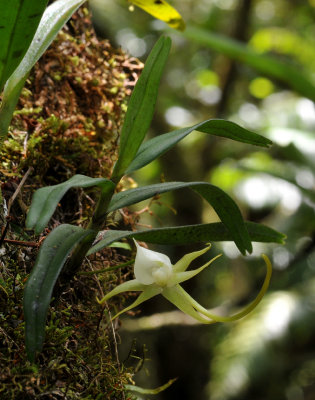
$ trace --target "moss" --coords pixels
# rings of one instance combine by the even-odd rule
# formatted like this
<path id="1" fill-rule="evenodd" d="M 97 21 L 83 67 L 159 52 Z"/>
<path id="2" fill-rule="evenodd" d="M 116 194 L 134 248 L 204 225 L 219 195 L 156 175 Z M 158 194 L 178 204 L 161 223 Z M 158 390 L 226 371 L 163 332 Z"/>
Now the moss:
<path id="1" fill-rule="evenodd" d="M 0 170 L 3 175 L 13 172 L 20 177 L 30 165 L 34 168 L 34 176 L 39 177 L 39 184 L 50 184 L 59 179 L 67 179 L 75 172 L 93 176 L 108 176 L 117 156 L 117 141 L 122 119 L 126 108 L 126 101 L 130 93 L 137 72 L 142 64 L 133 59 L 131 61 L 121 50 L 113 49 L 107 41 L 100 41 L 96 38 L 89 19 L 81 10 L 59 35 L 34 68 L 21 95 L 10 129 L 9 137 L 0 152 Z"/>
<path id="2" fill-rule="evenodd" d="M 126 102 L 141 64 L 120 51 L 111 47 L 108 41 L 99 41 L 94 34 L 87 11 L 81 8 L 34 68 L 22 93 L 10 127 L 9 136 L 0 150 L 0 181 L 1 185 L 0 206 L 1 239 L 0 248 L 0 399 L 129 399 L 123 384 L 130 383 L 134 370 L 118 364 L 115 346 L 115 331 L 105 311 L 98 305 L 95 298 L 130 276 L 130 267 L 124 266 L 118 273 L 110 272 L 94 275 L 78 275 L 68 290 L 52 302 L 47 321 L 45 345 L 35 367 L 27 361 L 24 347 L 23 288 L 37 256 L 40 239 L 24 229 L 26 210 L 30 203 L 33 192 L 42 186 L 60 183 L 78 173 L 94 177 L 108 177 L 117 155 L 118 134 L 126 107 Z M 84 225 L 91 213 L 95 200 L 95 189 L 85 190 L 76 189 L 69 192 L 63 199 L 42 237 L 56 225 L 66 222 Z M 80 272 L 102 269 L 125 262 L 129 259 L 109 248 L 87 261 Z M 28 170 L 30 175 L 7 216 L 5 208 L 16 189 L 22 177 Z M 117 298 L 116 309 L 121 308 L 125 298 L 125 294 Z"/>
<path id="3" fill-rule="evenodd" d="M 110 321 L 95 299 L 99 282 L 95 276 L 81 275 L 74 281 L 71 289 L 64 293 L 58 301 L 53 300 L 47 323 L 45 345 L 43 351 L 39 356 L 37 365 L 32 365 L 27 361 L 24 346 L 24 326 L 22 304 L 23 288 L 28 274 L 22 266 L 25 261 L 18 263 L 14 254 L 12 258 L 7 258 L 7 263 L 0 276 L 0 301 L 1 317 L 0 340 L 0 395 L 1 399 L 33 399 L 38 398 L 57 399 L 61 398 L 74 399 L 120 399 L 125 391 L 123 385 L 129 383 L 129 379 L 135 371 L 117 365 L 115 351 L 113 345 L 113 331 Z M 120 260 L 122 258 L 109 249 L 107 254 L 103 254 L 103 262 L 93 263 L 101 265 L 109 260 Z M 102 286 L 106 291 L 111 284 L 112 274 L 103 274 Z M 128 270 L 123 271 L 128 274 Z"/>

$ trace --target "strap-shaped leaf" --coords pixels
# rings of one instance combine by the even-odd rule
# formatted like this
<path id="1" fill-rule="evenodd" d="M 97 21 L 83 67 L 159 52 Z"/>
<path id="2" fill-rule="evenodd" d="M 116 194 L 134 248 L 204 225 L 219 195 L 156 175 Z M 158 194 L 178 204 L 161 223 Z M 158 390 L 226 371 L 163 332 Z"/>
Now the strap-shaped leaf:
<path id="1" fill-rule="evenodd" d="M 154 196 L 161 193 L 184 188 L 190 188 L 198 193 L 210 204 L 211 204 L 221 220 L 230 232 L 236 245 L 243 254 L 252 251 L 252 245 L 240 211 L 238 207 L 232 198 L 219 188 L 208 183 L 200 182 L 170 182 L 142 187 L 125 191 L 114 195 L 107 211 L 113 211 L 123 207 L 131 205 Z"/>
<path id="2" fill-rule="evenodd" d="M 167 37 L 161 37 L 154 46 L 145 64 L 145 66 L 137 82 L 130 98 L 124 123 L 121 132 L 119 157 L 115 165 L 112 178 L 114 180 L 119 180 L 135 156 L 148 130 L 152 120 L 157 97 L 160 79 L 166 63 L 172 41 Z"/>
<path id="3" fill-rule="evenodd" d="M 160 156 L 166 152 L 181 140 L 183 139 L 194 130 L 213 135 L 228 138 L 237 141 L 263 147 L 267 147 L 273 143 L 270 140 L 264 137 L 239 126 L 235 123 L 219 119 L 210 119 L 208 120 L 189 127 L 180 129 L 156 137 L 142 144 L 139 149 L 136 156 L 125 173 L 129 173 L 141 168 Z"/>
<path id="4" fill-rule="evenodd" d="M 2 87 L 18 65 L 25 54 L 32 40 L 39 23 L 41 17 L 47 5 L 47 0 L 9 0 L 0 0 L 0 55 L 0 91 L 4 88 Z"/>
<path id="5" fill-rule="evenodd" d="M 11 121 L 13 112 L 26 79 L 31 69 L 51 43 L 57 34 L 79 6 L 83 4 L 86 0 L 58 0 L 46 8 L 34 37 L 26 53 L 21 62 L 8 80 L 4 89 L 0 111 L 0 142 L 6 137 L 9 125 Z M 37 4 L 37 0 L 33 0 L 29 3 Z"/>
<path id="6" fill-rule="evenodd" d="M 92 178 L 78 174 L 63 183 L 38 189 L 33 196 L 31 206 L 26 219 L 26 227 L 30 229 L 34 228 L 37 235 L 46 227 L 60 200 L 69 189 L 77 187 L 88 188 L 86 187 L 98 186 L 102 188 L 110 186 L 115 187 L 115 185 L 110 180 L 103 178 Z"/>
<path id="7" fill-rule="evenodd" d="M 25 335 L 27 356 L 30 361 L 34 362 L 36 353 L 42 349 L 45 332 L 45 323 L 47 312 L 55 283 L 66 261 L 67 257 L 76 244 L 89 235 L 94 235 L 96 232 L 85 230 L 79 227 L 66 224 L 59 226 L 48 235 L 40 249 L 34 268 L 27 281 L 24 294 Z"/>
<path id="8" fill-rule="evenodd" d="M 151 243 L 170 245 L 183 245 L 191 243 L 223 241 L 233 241 L 232 235 L 228 230 L 223 223 L 219 222 L 220 223 L 201 224 L 176 227 L 159 228 L 136 232 L 126 231 L 111 230 L 103 232 L 103 238 L 98 242 L 89 250 L 88 255 L 96 252 L 108 246 L 113 242 L 127 237 L 131 237 Z M 275 243 L 284 244 L 285 235 L 271 228 L 261 224 L 250 222 L 245 222 L 246 227 L 252 242 Z"/>

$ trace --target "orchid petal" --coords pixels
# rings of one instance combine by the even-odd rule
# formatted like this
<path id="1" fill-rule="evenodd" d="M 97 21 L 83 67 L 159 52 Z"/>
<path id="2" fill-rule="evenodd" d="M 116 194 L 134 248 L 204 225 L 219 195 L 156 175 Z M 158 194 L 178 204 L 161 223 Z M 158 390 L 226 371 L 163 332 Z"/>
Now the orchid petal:
<path id="1" fill-rule="evenodd" d="M 182 257 L 173 267 L 173 271 L 176 272 L 181 272 L 186 271 L 190 264 L 193 260 L 207 252 L 211 247 L 211 244 L 208 244 L 204 249 L 190 253 L 187 254 Z"/>
<path id="2" fill-rule="evenodd" d="M 217 322 L 229 322 L 237 320 L 242 318 L 248 314 L 259 304 L 268 288 L 272 272 L 272 266 L 270 261 L 266 255 L 262 254 L 264 260 L 267 268 L 265 279 L 260 291 L 254 300 L 246 307 L 241 311 L 231 316 L 227 317 L 219 316 L 212 313 L 202 306 L 191 297 L 184 289 L 180 287 L 180 291 L 188 298 L 189 297 L 191 303 L 194 308 L 205 316 L 214 320 Z"/>
<path id="3" fill-rule="evenodd" d="M 123 313 L 127 312 L 128 311 L 146 301 L 161 293 L 161 289 L 155 286 L 146 286 L 144 290 L 139 296 L 132 304 L 121 311 L 115 315 L 112 319 L 116 318 Z"/>
<path id="4" fill-rule="evenodd" d="M 194 270 L 181 272 L 176 273 L 172 279 L 171 279 L 169 284 L 167 285 L 170 286 L 183 282 L 190 279 L 195 276 L 201 272 L 207 267 L 214 262 L 217 258 L 221 257 L 222 254 L 219 254 L 208 262 L 199 268 Z"/>
<path id="5" fill-rule="evenodd" d="M 179 284 L 175 286 L 163 289 L 162 295 L 179 309 L 196 320 L 203 323 L 208 324 L 216 322 L 205 318 L 198 313 L 196 311 L 193 307 L 190 299 L 190 295 L 188 298 L 180 289 L 182 289 Z"/>
<path id="6" fill-rule="evenodd" d="M 123 283 L 114 288 L 114 289 L 105 295 L 101 300 L 97 299 L 98 303 L 101 304 L 103 303 L 112 297 L 123 292 L 132 291 L 142 291 L 147 287 L 135 279 Z"/>
<path id="7" fill-rule="evenodd" d="M 137 251 L 134 268 L 134 273 L 137 280 L 145 285 L 149 285 L 155 283 L 153 273 L 157 268 L 161 268 L 165 269 L 166 274 L 171 275 L 172 273 L 172 265 L 169 257 L 161 253 L 156 252 L 145 248 L 141 246 L 135 241 L 137 247 Z"/>

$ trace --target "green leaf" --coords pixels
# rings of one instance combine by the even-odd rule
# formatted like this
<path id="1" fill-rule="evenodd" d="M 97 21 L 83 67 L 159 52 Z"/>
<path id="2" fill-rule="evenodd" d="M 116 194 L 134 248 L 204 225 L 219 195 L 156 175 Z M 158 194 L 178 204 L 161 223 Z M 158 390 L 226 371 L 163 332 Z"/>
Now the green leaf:
<path id="1" fill-rule="evenodd" d="M 63 183 L 38 189 L 33 196 L 31 206 L 26 219 L 26 227 L 30 229 L 34 228 L 37 235 L 46 227 L 60 200 L 69 189 L 77 187 L 88 188 L 86 187 L 98 186 L 104 189 L 109 186 L 114 187 L 116 186 L 110 180 L 103 178 L 92 178 L 78 174 Z"/>
<path id="2" fill-rule="evenodd" d="M 156 137 L 142 144 L 137 153 L 134 159 L 127 169 L 126 173 L 132 172 L 146 165 L 166 152 L 181 140 L 183 139 L 194 130 L 213 135 L 228 138 L 240 142 L 246 143 L 263 147 L 267 147 L 273 143 L 270 140 L 262 136 L 243 128 L 232 122 L 219 119 L 210 119 L 208 120 L 189 127 L 180 129 Z"/>
<path id="3" fill-rule="evenodd" d="M 154 196 L 161 193 L 184 188 L 191 188 L 199 194 L 210 204 L 211 204 L 221 220 L 231 233 L 234 239 L 233 239 L 242 254 L 253 251 L 252 250 L 251 242 L 240 211 L 238 207 L 231 197 L 217 187 L 207 183 L 201 182 L 172 182 L 166 183 L 152 185 L 124 191 L 114 195 L 108 208 L 108 212 L 117 210 L 117 209 L 131 205 Z"/>
<path id="4" fill-rule="evenodd" d="M 57 34 L 79 6 L 83 4 L 86 0 L 58 0 L 46 8 L 34 37 L 23 59 L 14 72 L 7 81 L 4 89 L 0 111 L 0 142 L 6 137 L 10 122 L 21 91 L 31 69 L 51 43 Z M 32 0 L 31 3 L 37 4 L 37 1 Z"/>
<path id="5" fill-rule="evenodd" d="M 311 80 L 297 68 L 287 62 L 284 62 L 274 57 L 259 53 L 249 46 L 237 41 L 214 33 L 209 30 L 206 30 L 202 28 L 189 26 L 183 34 L 186 38 L 190 39 L 202 45 L 204 45 L 229 57 L 250 66 L 260 73 L 277 80 L 287 85 L 309 99 L 315 101 L 315 87 Z"/>
<path id="6" fill-rule="evenodd" d="M 118 242 L 114 242 L 108 247 L 119 248 L 124 249 L 130 251 L 132 250 L 131 245 L 130 247 L 129 243 Z"/>
<path id="7" fill-rule="evenodd" d="M 154 389 L 147 389 L 139 387 L 140 386 L 128 385 L 129 384 L 124 385 L 127 390 L 135 392 L 142 394 L 150 395 L 154 395 L 159 393 L 165 390 L 173 384 L 177 379 L 177 378 L 169 380 L 166 384 Z"/>
<path id="8" fill-rule="evenodd" d="M 127 0 L 130 2 L 141 8 L 145 11 L 150 14 L 156 18 L 161 20 L 167 23 L 171 27 L 175 29 L 181 30 L 185 30 L 185 23 L 178 11 L 164 0 L 154 1 L 132 0 Z"/>
<path id="9" fill-rule="evenodd" d="M 152 243 L 177 245 L 200 242 L 229 241 L 233 241 L 233 237 L 224 224 L 219 222 L 219 223 L 202 224 L 165 228 L 158 228 L 137 233 L 137 239 Z M 284 244 L 285 235 L 261 224 L 250 222 L 244 222 L 252 242 L 275 243 Z"/>
<path id="10" fill-rule="evenodd" d="M 59 226 L 51 232 L 45 240 L 41 247 L 34 267 L 27 281 L 24 293 L 24 305 L 26 350 L 28 358 L 31 362 L 34 362 L 36 353 L 42 349 L 45 332 L 45 321 L 54 286 L 56 281 L 69 254 L 76 244 L 86 237 L 96 232 L 85 230 L 80 227 L 65 224 Z"/>
<path id="11" fill-rule="evenodd" d="M 115 182 L 120 179 L 135 156 L 148 130 L 152 120 L 161 76 L 165 66 L 171 45 L 171 40 L 166 37 L 161 37 L 157 42 L 151 52 L 147 60 L 144 68 L 135 86 L 130 99 L 124 123 L 121 131 L 119 156 L 114 168 L 112 178 Z"/>
<path id="12" fill-rule="evenodd" d="M 47 5 L 47 0 L 0 0 L 0 32 L 1 36 L 0 57 L 0 91 L 2 90 L 5 83 L 9 77 L 13 72 L 20 62 L 25 54 L 32 40 L 39 23 L 41 17 Z"/>
<path id="13" fill-rule="evenodd" d="M 175 227 L 158 228 L 135 232 L 129 231 L 109 230 L 103 232 L 102 239 L 98 242 L 89 250 L 88 255 L 95 253 L 108 246 L 113 242 L 120 239 L 130 237 L 151 243 L 170 245 L 183 245 L 191 243 L 223 241 L 233 241 L 232 235 L 221 221 L 220 223 L 201 224 Z M 251 241 L 256 242 L 284 244 L 284 240 L 286 236 L 269 227 L 259 224 L 251 222 L 245 222 Z"/>

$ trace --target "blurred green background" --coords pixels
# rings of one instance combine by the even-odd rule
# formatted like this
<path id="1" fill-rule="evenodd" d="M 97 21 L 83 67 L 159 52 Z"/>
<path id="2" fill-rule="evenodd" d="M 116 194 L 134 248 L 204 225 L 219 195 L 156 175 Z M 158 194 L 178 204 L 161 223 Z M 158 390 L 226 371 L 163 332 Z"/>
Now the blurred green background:
<path id="1" fill-rule="evenodd" d="M 120 353 L 125 365 L 134 365 L 139 371 L 135 378 L 137 385 L 148 388 L 161 385 L 172 378 L 179 377 L 172 387 L 157 395 L 156 399 L 241 400 L 315 400 L 315 190 L 315 0 L 170 0 L 182 15 L 188 28 L 182 33 L 171 30 L 162 22 L 154 19 L 140 9 L 130 12 L 125 0 L 90 0 L 97 33 L 143 61 L 159 36 L 165 33 L 172 38 L 173 44 L 160 90 L 154 121 L 149 133 L 151 137 L 210 118 L 225 118 L 270 138 L 274 143 L 271 149 L 265 150 L 195 132 L 159 160 L 139 171 L 133 178 L 140 184 L 157 183 L 163 180 L 208 181 L 224 189 L 237 201 L 246 219 L 266 224 L 286 234 L 285 246 L 254 244 L 253 256 L 243 258 L 232 243 L 215 243 L 210 256 L 223 252 L 223 257 L 186 286 L 190 293 L 207 307 L 218 307 L 219 312 L 238 308 L 250 301 L 258 291 L 264 277 L 264 269 L 260 254 L 267 253 L 275 266 L 271 286 L 262 303 L 249 317 L 231 324 L 207 326 L 193 324 L 159 297 L 145 304 L 136 316 L 122 318 Z M 151 204 L 144 202 L 137 209 L 141 214 L 139 229 L 147 224 L 155 227 L 216 221 L 217 215 L 193 193 L 183 191 L 161 196 Z M 174 261 L 195 247 L 160 247 L 154 249 L 167 253 Z"/>

